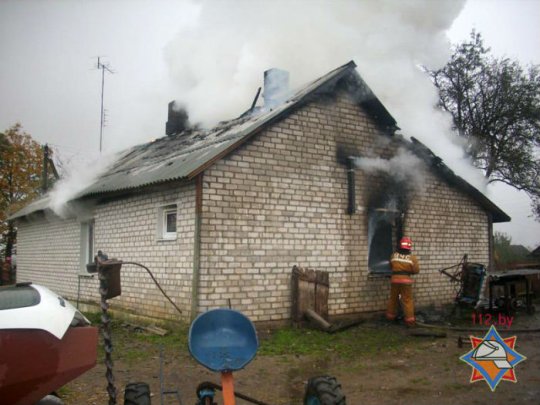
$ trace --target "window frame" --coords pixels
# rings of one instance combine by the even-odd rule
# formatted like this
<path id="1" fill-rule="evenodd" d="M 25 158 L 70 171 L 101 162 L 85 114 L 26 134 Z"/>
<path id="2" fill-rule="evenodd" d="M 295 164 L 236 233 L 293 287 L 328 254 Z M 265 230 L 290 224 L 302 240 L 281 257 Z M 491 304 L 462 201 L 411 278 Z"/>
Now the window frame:
<path id="1" fill-rule="evenodd" d="M 157 241 L 166 241 L 175 240 L 177 239 L 178 225 L 178 203 L 171 203 L 173 204 L 168 204 L 158 207 L 157 220 Z M 171 232 L 167 230 L 169 222 L 168 221 L 168 215 L 174 214 L 176 218 L 175 225 L 175 230 Z"/>

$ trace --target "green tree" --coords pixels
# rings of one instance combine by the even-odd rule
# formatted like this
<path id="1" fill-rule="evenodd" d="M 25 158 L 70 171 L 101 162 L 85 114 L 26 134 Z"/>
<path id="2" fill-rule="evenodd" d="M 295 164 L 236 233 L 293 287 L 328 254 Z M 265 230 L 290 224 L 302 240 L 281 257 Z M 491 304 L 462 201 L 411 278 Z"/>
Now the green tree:
<path id="1" fill-rule="evenodd" d="M 525 262 L 531 259 L 528 258 L 529 250 L 520 245 L 512 245 L 512 238 L 505 233 L 499 232 L 494 232 L 494 247 L 497 266 L 504 268 L 508 263 Z"/>
<path id="2" fill-rule="evenodd" d="M 43 165 L 43 151 L 41 146 L 28 134 L 24 132 L 21 125 L 17 123 L 0 135 L 0 251 L 1 257 L 9 257 L 16 237 L 16 230 L 13 225 L 6 220 L 10 214 L 20 209 L 30 201 L 38 196 L 41 190 Z"/>
<path id="3" fill-rule="evenodd" d="M 525 68 L 518 63 L 507 58 L 496 58 L 491 55 L 489 48 L 484 47 L 481 35 L 473 31 L 469 40 L 454 47 L 454 52 L 449 62 L 443 68 L 429 72 L 440 95 L 439 105 L 452 115 L 454 127 L 466 141 L 467 150 L 476 166 L 483 170 L 489 183 L 502 182 L 525 192 L 531 197 L 533 209 L 536 219 L 540 221 L 540 163 L 539 159 L 540 133 L 540 66 L 532 65 Z"/>

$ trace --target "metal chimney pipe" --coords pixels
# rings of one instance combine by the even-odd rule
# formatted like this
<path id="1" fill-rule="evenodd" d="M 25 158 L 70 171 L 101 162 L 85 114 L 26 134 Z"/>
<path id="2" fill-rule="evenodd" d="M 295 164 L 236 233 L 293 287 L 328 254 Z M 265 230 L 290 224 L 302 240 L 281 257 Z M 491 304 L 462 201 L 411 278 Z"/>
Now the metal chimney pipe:
<path id="1" fill-rule="evenodd" d="M 281 69 L 273 68 L 264 72 L 264 89 L 263 98 L 265 107 L 272 108 L 283 102 L 289 90 L 289 72 Z"/>

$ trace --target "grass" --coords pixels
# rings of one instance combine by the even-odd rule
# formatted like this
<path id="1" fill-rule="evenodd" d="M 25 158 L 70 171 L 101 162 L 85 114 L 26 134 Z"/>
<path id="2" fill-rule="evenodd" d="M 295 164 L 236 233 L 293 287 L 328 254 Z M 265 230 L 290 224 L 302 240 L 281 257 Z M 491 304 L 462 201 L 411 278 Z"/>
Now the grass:
<path id="1" fill-rule="evenodd" d="M 389 352 L 396 352 L 411 339 L 399 333 L 392 333 L 388 330 L 361 327 L 357 327 L 335 334 L 329 334 L 324 332 L 313 330 L 286 328 L 277 330 L 268 338 L 260 343 L 259 355 L 322 355 L 334 353 L 338 353 L 343 356 L 376 355 L 382 351 Z"/>
<path id="2" fill-rule="evenodd" d="M 111 321 L 110 325 L 113 348 L 113 358 L 125 360 L 129 363 L 145 359 L 150 355 L 158 355 L 161 347 L 167 350 L 171 350 L 188 353 L 187 345 L 188 325 L 181 323 L 171 323 L 161 326 L 169 332 L 164 336 L 153 334 L 137 328 L 111 316 Z M 101 326 L 101 314 L 97 313 L 89 313 L 84 315 L 91 321 L 93 325 Z M 105 354 L 101 335 L 98 350 L 98 357 L 102 358 Z M 140 326 L 145 326 L 142 322 Z"/>
<path id="3" fill-rule="evenodd" d="M 275 330 L 260 340 L 259 345 L 258 356 L 266 356 L 285 355 L 289 356 L 300 355 L 323 357 L 338 354 L 346 357 L 369 356 L 375 356 L 381 353 L 395 353 L 415 339 L 406 335 L 401 328 L 367 327 L 361 326 L 338 333 L 330 334 L 316 330 L 287 327 Z M 114 350 L 114 357 L 129 361 L 136 361 L 146 358 L 150 355 L 158 355 L 161 346 L 167 351 L 171 350 L 177 353 L 188 353 L 188 344 L 187 340 L 189 325 L 177 322 L 161 326 L 170 332 L 165 337 L 139 330 L 135 330 L 120 319 L 111 318 L 111 331 Z M 100 314 L 86 314 L 94 325 L 100 325 Z M 104 356 L 104 349 L 100 343 L 99 356 Z"/>

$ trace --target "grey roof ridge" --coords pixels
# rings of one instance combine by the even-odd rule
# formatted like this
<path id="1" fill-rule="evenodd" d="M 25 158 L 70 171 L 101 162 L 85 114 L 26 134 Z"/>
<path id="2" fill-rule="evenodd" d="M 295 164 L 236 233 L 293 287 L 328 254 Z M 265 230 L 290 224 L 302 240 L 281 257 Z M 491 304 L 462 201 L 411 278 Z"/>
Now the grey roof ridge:
<path id="1" fill-rule="evenodd" d="M 412 152 L 424 160 L 429 166 L 435 170 L 447 181 L 462 189 L 478 201 L 478 203 L 493 214 L 493 218 L 494 222 L 507 222 L 511 221 L 511 217 L 507 214 L 482 192 L 465 179 L 457 174 L 437 155 L 426 145 L 414 137 L 410 137 L 410 141 L 404 138 L 403 140 Z"/>

